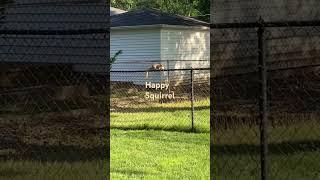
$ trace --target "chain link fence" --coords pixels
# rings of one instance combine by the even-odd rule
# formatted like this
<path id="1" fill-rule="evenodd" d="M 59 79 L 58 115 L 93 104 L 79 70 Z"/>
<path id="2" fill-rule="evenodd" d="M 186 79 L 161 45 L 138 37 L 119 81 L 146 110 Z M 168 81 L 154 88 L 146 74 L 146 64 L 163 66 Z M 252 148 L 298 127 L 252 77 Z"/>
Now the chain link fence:
<path id="1" fill-rule="evenodd" d="M 318 21 L 265 22 L 261 18 L 260 21 L 251 23 L 239 23 L 213 24 L 211 31 L 211 57 L 213 66 L 211 70 L 212 82 L 212 110 L 211 122 L 212 130 L 211 161 L 212 167 L 211 176 L 216 179 L 319 179 L 320 175 L 318 159 L 320 148 L 319 143 L 320 97 L 319 84 L 320 80 L 319 39 L 320 25 Z"/>
<path id="2" fill-rule="evenodd" d="M 158 130 L 195 132 L 210 132 L 209 123 L 209 68 L 187 69 L 175 69 L 149 70 L 135 70 L 138 66 L 134 64 L 130 64 L 131 70 L 111 70 L 111 128 L 127 130 L 143 130 L 147 129 Z M 118 67 L 117 63 L 112 66 Z"/>
<path id="3" fill-rule="evenodd" d="M 24 2 L 18 1 L 4 7 L 1 17 L 0 32 L 0 158 L 0 179 L 104 179 L 109 176 L 108 160 L 109 156 L 108 137 L 108 102 L 109 82 L 108 78 L 109 42 L 109 30 L 105 28 L 109 21 L 109 7 L 98 2 L 86 2 L 76 3 L 59 1 L 55 2 Z"/>

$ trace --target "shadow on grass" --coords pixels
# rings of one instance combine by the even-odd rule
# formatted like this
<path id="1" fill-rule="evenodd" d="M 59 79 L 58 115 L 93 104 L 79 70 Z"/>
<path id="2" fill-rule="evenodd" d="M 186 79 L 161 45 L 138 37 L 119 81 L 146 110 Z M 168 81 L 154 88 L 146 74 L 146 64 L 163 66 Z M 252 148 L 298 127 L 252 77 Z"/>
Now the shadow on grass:
<path id="1" fill-rule="evenodd" d="M 113 174 L 114 173 L 123 174 L 127 176 L 138 176 L 142 177 L 146 175 L 157 175 L 154 173 L 148 173 L 143 171 L 131 170 L 121 170 L 113 169 L 115 170 L 111 170 Z"/>
<path id="2" fill-rule="evenodd" d="M 0 169 L 0 179 L 5 178 L 13 179 L 14 177 L 19 176 L 23 176 L 29 173 L 29 172 L 21 170 L 19 170 L 19 171 L 13 168 L 3 168 L 5 169 Z"/>
<path id="3" fill-rule="evenodd" d="M 274 143 L 270 143 L 268 147 L 269 154 L 278 155 L 282 155 L 299 153 L 304 152 L 314 152 L 319 151 L 320 154 L 320 141 L 312 140 L 309 141 L 294 141 L 290 142 Z M 259 155 L 260 153 L 260 146 L 258 145 L 243 144 L 233 145 L 219 144 L 215 145 L 210 144 L 214 154 L 221 155 Z"/>
<path id="4" fill-rule="evenodd" d="M 166 127 L 160 126 L 155 126 L 144 124 L 142 125 L 136 125 L 124 126 L 120 125 L 120 126 L 111 125 L 111 131 L 112 129 L 125 130 L 153 130 L 160 131 L 177 132 L 194 133 L 208 133 L 211 131 L 208 129 L 194 127 L 196 128 L 192 129 L 191 127 L 175 126 L 170 126 Z"/>
<path id="5" fill-rule="evenodd" d="M 15 148 L 15 153 L 7 154 L 0 156 L 0 160 L 27 160 L 34 161 L 57 162 L 80 162 L 101 160 L 101 161 L 105 160 L 108 151 L 106 147 L 102 147 L 86 148 L 79 146 L 68 146 L 64 145 L 48 146 L 28 144 L 24 144 L 19 146 L 19 148 Z"/>
<path id="6" fill-rule="evenodd" d="M 146 107 L 142 108 L 141 107 L 137 108 L 120 108 L 113 112 L 124 113 L 143 113 L 147 113 L 154 112 L 152 113 L 163 112 L 161 113 L 166 112 L 185 111 L 190 111 L 191 109 L 191 107 Z M 210 106 L 196 106 L 193 108 L 197 111 L 198 110 L 209 110 L 210 108 Z"/>

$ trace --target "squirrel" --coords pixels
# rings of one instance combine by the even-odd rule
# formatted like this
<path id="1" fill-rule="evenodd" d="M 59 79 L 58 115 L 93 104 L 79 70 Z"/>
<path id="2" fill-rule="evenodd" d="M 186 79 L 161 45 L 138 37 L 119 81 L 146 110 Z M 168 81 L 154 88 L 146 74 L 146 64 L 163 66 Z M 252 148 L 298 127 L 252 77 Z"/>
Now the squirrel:
<path id="1" fill-rule="evenodd" d="M 159 64 L 152 64 L 151 67 L 148 68 L 146 74 L 146 78 L 150 77 L 149 76 L 149 72 L 148 71 L 158 70 L 159 71 L 164 70 L 164 66 L 163 65 L 158 63 Z"/>

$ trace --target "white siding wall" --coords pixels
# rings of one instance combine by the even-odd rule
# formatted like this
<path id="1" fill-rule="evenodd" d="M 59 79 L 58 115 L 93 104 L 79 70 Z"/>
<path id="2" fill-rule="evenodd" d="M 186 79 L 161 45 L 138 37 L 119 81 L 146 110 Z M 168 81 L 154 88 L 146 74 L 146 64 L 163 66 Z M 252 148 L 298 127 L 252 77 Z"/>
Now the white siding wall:
<path id="1" fill-rule="evenodd" d="M 121 30 L 117 29 L 111 30 L 111 57 L 118 51 L 122 49 L 123 53 L 118 58 L 116 62 L 112 67 L 112 71 L 122 71 L 147 70 L 153 63 L 160 63 L 164 65 L 166 69 L 205 68 L 210 68 L 209 58 L 210 60 L 210 34 L 209 30 L 192 29 L 180 28 L 182 29 L 172 28 L 163 28 L 161 29 L 125 29 Z M 111 81 L 118 81 L 133 82 L 136 84 L 143 84 L 147 81 L 157 82 L 166 81 L 168 77 L 166 72 L 149 72 L 149 78 L 146 78 L 146 73 L 125 73 L 115 72 L 111 74 Z M 170 81 L 182 81 L 186 78 L 190 78 L 189 72 L 180 72 L 170 72 Z M 201 74 L 201 78 L 208 78 L 209 74 L 210 73 Z M 195 77 L 200 77 L 199 75 L 195 75 Z"/>
<path id="2" fill-rule="evenodd" d="M 177 69 L 200 68 L 210 68 L 210 63 L 209 61 L 210 57 L 210 30 L 192 29 L 179 29 L 167 28 L 161 30 L 161 58 L 162 62 L 167 68 L 172 69 Z M 180 72 L 176 71 L 175 73 L 173 72 L 170 73 L 170 80 L 176 80 L 181 81 L 189 76 L 189 72 Z M 209 72 L 204 74 L 198 75 L 198 77 L 206 78 L 209 76 Z M 197 73 L 204 73 L 203 72 L 194 72 Z"/>
<path id="3" fill-rule="evenodd" d="M 117 51 L 122 50 L 123 52 L 118 58 L 116 62 L 113 66 L 111 70 L 114 71 L 124 71 L 145 70 L 151 66 L 152 64 L 157 62 L 149 62 L 152 61 L 160 61 L 160 47 L 161 43 L 160 38 L 160 29 L 125 29 L 127 30 L 111 29 L 110 40 L 111 45 L 110 49 L 111 53 L 110 56 L 113 56 Z M 133 82 L 137 84 L 145 84 L 146 74 L 144 73 L 111 73 L 111 81 L 122 81 Z M 153 79 L 151 80 L 156 81 L 158 80 L 154 77 L 160 77 L 155 73 L 149 73 L 149 79 Z"/>

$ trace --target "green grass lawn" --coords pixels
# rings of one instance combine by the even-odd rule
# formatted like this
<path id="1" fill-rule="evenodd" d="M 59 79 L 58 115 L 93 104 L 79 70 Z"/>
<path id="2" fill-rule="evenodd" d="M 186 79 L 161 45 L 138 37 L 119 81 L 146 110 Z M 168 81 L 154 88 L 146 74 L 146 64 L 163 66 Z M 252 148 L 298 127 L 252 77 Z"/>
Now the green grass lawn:
<path id="1" fill-rule="evenodd" d="M 170 103 L 161 104 L 143 103 L 114 110 L 111 114 L 111 179 L 209 179 L 210 173 L 210 156 L 209 149 L 210 145 L 209 124 L 209 100 L 202 100 L 195 103 L 195 132 L 191 132 L 190 102 Z M 40 150 L 32 155 L 24 154 L 21 159 L 1 160 L 0 167 L 0 180 L 25 180 L 44 179 L 53 180 L 60 179 L 64 180 L 73 179 L 100 179 L 103 168 L 95 149 L 90 148 L 90 143 L 97 144 L 94 132 L 79 131 L 79 127 L 72 127 L 82 123 L 85 119 L 75 119 L 66 122 L 58 120 L 50 125 L 51 120 L 38 121 L 48 126 L 37 126 L 38 122 L 31 123 L 28 132 L 33 130 L 35 134 L 43 133 L 42 128 L 46 128 L 46 133 L 40 137 L 50 137 L 55 144 L 61 138 L 71 145 L 60 145 L 47 148 L 39 146 Z M 318 119 L 269 128 L 269 155 L 268 159 L 269 165 L 270 179 L 303 180 L 320 179 L 320 123 Z M 213 174 L 217 180 L 254 180 L 259 179 L 259 130 L 257 126 L 249 127 L 243 125 L 232 129 L 220 129 L 213 132 L 214 139 L 212 147 L 214 151 Z M 83 142 L 89 143 L 82 147 L 76 146 L 76 144 L 84 144 Z M 41 140 L 29 138 L 33 143 Z M 22 150 L 35 152 L 31 149 L 26 148 Z M 95 123 L 88 120 L 89 125 Z M 93 122 L 97 118 L 91 118 Z M 92 138 L 87 136 L 91 133 Z"/>
<path id="2" fill-rule="evenodd" d="M 209 133 L 200 133 L 198 134 L 192 133 L 159 131 L 149 130 L 128 131 L 118 130 L 111 130 L 111 179 L 196 179 L 209 179 L 210 172 Z"/>
<path id="3" fill-rule="evenodd" d="M 320 157 L 320 125 L 317 119 L 312 121 L 271 128 L 269 128 L 269 135 L 268 139 L 269 143 L 269 154 L 268 159 L 269 168 L 268 170 L 270 179 L 283 180 L 316 180 L 320 179 L 320 165 L 319 161 Z M 214 152 L 213 173 L 216 179 L 245 180 L 254 180 L 259 179 L 260 173 L 260 158 L 259 135 L 259 131 L 258 127 L 239 127 L 235 129 L 215 131 L 213 145 Z"/>
<path id="4" fill-rule="evenodd" d="M 20 161 L 18 160 L 11 161 L 1 162 L 0 169 L 0 179 L 3 180 L 92 180 L 100 179 L 106 176 L 102 174 L 104 170 L 99 161 L 92 161 L 82 162 L 82 161 L 70 163 L 71 162 L 49 162 L 43 161 L 45 162 L 30 160 L 31 161 L 25 160 Z"/>
<path id="5" fill-rule="evenodd" d="M 132 108 L 125 108 L 117 112 L 112 113 L 111 127 L 124 130 L 123 133 L 127 138 L 122 137 L 124 143 L 119 143 L 127 147 L 121 152 L 115 151 L 112 155 L 111 162 L 115 162 L 114 168 L 112 164 L 112 177 L 116 177 L 121 179 L 132 178 L 138 179 L 143 177 L 154 178 L 158 176 L 167 177 L 175 173 L 169 168 L 165 174 L 159 173 L 159 168 L 163 170 L 162 158 L 168 156 L 172 153 L 170 142 L 163 142 L 161 136 L 165 137 L 164 132 L 168 138 L 180 131 L 180 137 L 175 137 L 179 145 L 183 146 L 184 134 L 200 138 L 196 141 L 202 141 L 198 134 L 187 133 L 191 127 L 189 102 L 183 102 L 171 104 L 140 104 Z M 316 159 L 320 158 L 320 126 L 318 120 L 295 123 L 284 126 L 278 126 L 274 128 L 269 127 L 269 166 L 270 178 L 275 179 L 291 179 L 295 180 L 304 179 L 315 179 L 319 178 L 320 163 L 317 163 Z M 259 135 L 259 130 L 257 126 L 252 127 L 241 126 L 227 130 L 222 128 L 218 131 L 214 132 L 214 140 L 213 144 L 215 160 L 213 164 L 213 172 L 215 177 L 222 180 L 227 179 L 237 180 L 258 179 L 260 174 Z M 196 131 L 204 134 L 209 138 L 209 100 L 203 100 L 195 102 L 195 123 Z M 198 150 L 197 144 L 193 147 L 189 146 L 191 149 L 197 150 L 198 154 L 190 155 L 190 150 L 187 151 L 175 149 L 175 156 L 170 158 L 176 163 L 176 158 L 181 159 L 181 156 L 190 158 L 184 159 L 186 165 L 193 161 L 195 155 L 199 160 L 204 151 Z M 133 158 L 124 160 L 120 158 L 124 156 L 129 156 L 131 151 L 135 152 Z M 177 178 L 185 178 L 184 174 L 190 173 L 187 171 L 177 175 Z M 190 179 L 196 179 L 200 177 L 196 169 L 193 174 L 197 177 Z M 118 161 L 123 162 L 121 166 L 118 166 Z M 138 138 L 131 133 L 139 134 Z M 163 145 L 163 143 L 169 143 L 170 145 Z M 114 132 L 122 132 L 118 129 Z M 117 144 L 115 140 L 112 145 Z M 121 169 L 120 173 L 117 169 Z"/>
<path id="6" fill-rule="evenodd" d="M 209 110 L 209 99 L 195 102 L 194 126 L 197 133 L 191 133 L 191 106 L 190 102 L 181 102 L 158 104 L 160 103 L 145 103 L 120 109 L 111 114 L 111 178 L 114 179 L 209 179 L 210 175 L 210 156 L 209 149 L 210 145 Z"/>
<path id="7" fill-rule="evenodd" d="M 136 130 L 132 131 L 118 130 L 113 129 L 111 132 L 111 178 L 114 179 L 203 179 L 209 179 L 209 141 L 209 133 L 196 133 L 172 132 L 149 130 Z M 10 160 L 1 162 L 0 169 L 0 179 L 7 180 L 39 180 L 45 179 L 52 180 L 63 179 L 61 180 L 78 179 L 100 179 L 103 170 L 99 160 L 85 160 L 89 157 L 78 158 L 82 156 L 89 156 L 87 152 L 77 152 L 76 149 L 67 153 L 62 151 L 42 152 L 43 159 L 40 156 L 38 161 L 35 157 L 29 160 L 25 157 L 21 160 Z M 51 157 L 54 160 L 44 160 Z M 92 153 L 93 159 L 96 154 Z M 72 155 L 77 157 L 71 158 Z"/>
<path id="8" fill-rule="evenodd" d="M 111 113 L 111 128 L 126 130 L 144 130 L 148 129 L 159 130 L 175 131 L 179 131 L 190 132 L 192 125 L 191 110 L 191 106 L 190 102 L 178 102 L 174 103 L 167 103 L 161 104 L 157 103 L 153 103 L 134 105 L 130 106 L 130 108 L 123 108 Z M 209 99 L 201 100 L 194 103 L 195 110 L 194 113 L 194 127 L 196 132 L 204 132 L 209 133 L 210 129 L 209 124 L 210 120 Z"/>
<path id="9" fill-rule="evenodd" d="M 131 109 L 121 109 L 111 114 L 111 179 L 209 179 L 209 107 L 209 100 L 195 102 L 195 129 L 198 133 L 190 133 L 191 129 L 191 119 L 190 102 L 172 103 L 158 104 L 160 103 L 151 103 L 138 106 L 129 105 Z M 84 117 L 78 118 L 64 117 L 56 118 L 53 116 L 45 120 L 39 119 L 35 119 L 26 122 L 26 137 L 25 143 L 36 143 L 37 145 L 27 145 L 17 152 L 11 155 L 4 151 L 0 151 L 0 179 L 9 180 L 25 180 L 44 179 L 53 180 L 60 179 L 64 180 L 73 179 L 100 179 L 103 170 L 101 166 L 101 159 L 94 148 L 90 144 L 97 145 L 97 136 L 93 131 L 85 130 L 96 124 L 95 119 L 100 120 L 91 116 L 89 121 Z M 43 146 L 43 141 L 47 141 L 50 143 Z M 60 140 L 63 144 L 57 144 Z M 85 129 L 80 131 L 79 128 Z"/>

